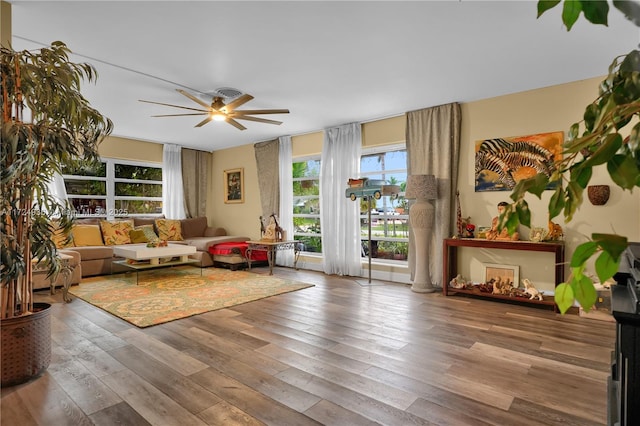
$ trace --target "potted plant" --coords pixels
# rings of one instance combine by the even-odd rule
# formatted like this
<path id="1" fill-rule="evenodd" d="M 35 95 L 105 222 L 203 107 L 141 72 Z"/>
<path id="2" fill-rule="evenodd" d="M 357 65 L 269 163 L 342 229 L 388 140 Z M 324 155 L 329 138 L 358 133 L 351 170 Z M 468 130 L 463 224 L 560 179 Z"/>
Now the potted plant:
<path id="1" fill-rule="evenodd" d="M 111 121 L 92 108 L 80 92 L 80 82 L 85 78 L 90 81 L 96 78 L 96 70 L 90 65 L 69 62 L 69 50 L 62 42 L 53 42 L 51 46 L 37 51 L 16 51 L 4 47 L 0 48 L 0 85 L 2 92 L 2 109 L 0 183 L 0 236 L 1 258 L 0 272 L 2 287 L 0 302 L 0 325 L 2 329 L 2 386 L 20 383 L 40 374 L 48 367 L 50 356 L 50 319 L 48 305 L 33 303 L 32 273 L 34 268 L 45 268 L 51 277 L 60 269 L 52 236 L 57 229 L 69 230 L 72 218 L 65 201 L 58 200 L 47 187 L 55 173 L 59 173 L 62 166 L 74 159 L 94 160 L 98 158 L 97 144 L 113 129 Z M 55 225 L 51 217 L 58 217 Z"/>
<path id="2" fill-rule="evenodd" d="M 589 183 L 594 167 L 605 165 L 613 183 L 625 190 L 640 186 L 640 94 L 640 50 L 633 50 L 628 54 L 614 59 L 610 67 L 608 76 L 601 82 L 599 97 L 586 107 L 582 123 L 573 124 L 568 133 L 568 141 L 564 144 L 563 159 L 556 163 L 557 171 L 549 178 L 541 174 L 518 183 L 510 196 L 514 202 L 500 217 L 500 229 L 506 227 L 513 234 L 520 224 L 530 227 L 530 211 L 524 197 L 527 192 L 540 198 L 543 191 L 550 182 L 557 182 L 557 187 L 548 205 L 549 221 L 563 212 L 566 223 L 570 221 L 583 200 L 583 194 Z M 570 262 L 571 274 L 568 281 L 557 286 L 554 300 L 563 314 L 576 300 L 587 311 L 594 305 L 597 295 L 593 282 L 585 273 L 585 264 L 590 258 L 595 257 L 595 268 L 600 282 L 604 282 L 615 274 L 619 268 L 620 258 L 628 243 L 626 237 L 615 234 L 593 233 L 590 240 L 577 247 Z M 591 23 L 607 25 L 609 6 L 606 0 L 564 0 L 562 19 L 569 31 L 582 12 Z M 640 26 L 640 4 L 628 1 L 613 1 L 613 5 L 637 26 Z M 540 0 L 538 4 L 538 17 L 562 2 Z"/>

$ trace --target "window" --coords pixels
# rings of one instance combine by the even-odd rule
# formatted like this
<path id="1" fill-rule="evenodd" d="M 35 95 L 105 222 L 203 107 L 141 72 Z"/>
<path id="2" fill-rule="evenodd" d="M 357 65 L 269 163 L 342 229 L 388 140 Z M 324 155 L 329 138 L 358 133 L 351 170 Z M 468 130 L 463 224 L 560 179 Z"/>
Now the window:
<path id="1" fill-rule="evenodd" d="M 320 182 L 319 178 L 320 170 L 320 156 L 294 161 L 292 165 L 293 181 L 293 213 L 294 239 L 303 243 L 302 251 L 307 252 L 322 253 L 321 234 L 320 211 Z"/>
<path id="2" fill-rule="evenodd" d="M 110 159 L 103 159 L 98 164 L 90 164 L 79 162 L 62 170 L 69 201 L 78 217 L 97 217 L 111 219 L 117 217 L 137 215 L 153 216 L 162 214 L 162 167 L 156 164 Z"/>
<path id="3" fill-rule="evenodd" d="M 361 169 L 360 177 L 385 180 L 388 184 L 400 186 L 400 195 L 396 200 L 384 195 L 379 200 L 371 199 L 371 246 L 372 258 L 385 259 L 406 260 L 408 251 L 408 209 L 404 194 L 407 178 L 406 163 L 406 147 L 398 146 L 380 148 L 363 152 L 360 165 Z M 362 247 L 362 257 L 368 257 L 369 202 L 360 199 Z"/>

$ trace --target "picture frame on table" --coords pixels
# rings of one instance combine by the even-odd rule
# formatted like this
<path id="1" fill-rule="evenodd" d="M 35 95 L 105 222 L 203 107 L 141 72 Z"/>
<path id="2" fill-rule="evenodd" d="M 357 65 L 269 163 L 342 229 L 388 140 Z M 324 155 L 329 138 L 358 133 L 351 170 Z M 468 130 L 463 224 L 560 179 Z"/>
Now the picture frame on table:
<path id="1" fill-rule="evenodd" d="M 508 265 L 488 263 L 483 263 L 484 273 L 484 282 L 487 283 L 494 282 L 491 280 L 500 280 L 501 283 L 508 282 L 515 288 L 520 287 L 519 272 L 519 266 L 515 265 Z"/>
<path id="2" fill-rule="evenodd" d="M 224 170 L 223 174 L 224 196 L 224 203 L 229 204 L 240 203 L 244 203 L 244 172 L 243 168 L 232 169 Z"/>

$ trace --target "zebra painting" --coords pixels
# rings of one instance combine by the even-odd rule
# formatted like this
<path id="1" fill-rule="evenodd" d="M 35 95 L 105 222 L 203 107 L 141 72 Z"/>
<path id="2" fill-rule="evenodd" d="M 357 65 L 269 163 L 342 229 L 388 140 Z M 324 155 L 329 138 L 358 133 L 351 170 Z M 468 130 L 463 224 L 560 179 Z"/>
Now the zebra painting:
<path id="1" fill-rule="evenodd" d="M 555 161 L 559 154 L 563 138 L 562 131 L 521 137 L 487 139 L 476 142 L 475 171 L 476 191 L 489 191 L 512 190 L 519 180 L 538 174 L 543 174 L 550 177 L 556 169 Z"/>

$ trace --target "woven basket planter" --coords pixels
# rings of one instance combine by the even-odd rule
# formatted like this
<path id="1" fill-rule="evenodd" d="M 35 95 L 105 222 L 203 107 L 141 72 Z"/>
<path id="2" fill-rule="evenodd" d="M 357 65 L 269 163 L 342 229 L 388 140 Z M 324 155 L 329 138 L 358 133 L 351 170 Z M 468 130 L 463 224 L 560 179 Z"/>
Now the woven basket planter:
<path id="1" fill-rule="evenodd" d="M 25 382 L 42 374 L 50 364 L 51 356 L 51 305 L 46 303 L 34 303 L 34 313 L 30 315 L 0 320 L 1 336 L 1 376 L 0 383 L 2 387 L 12 386 Z"/>
<path id="2" fill-rule="evenodd" d="M 607 185 L 592 185 L 587 187 L 588 198 L 593 205 L 604 205 L 608 201 L 610 194 L 610 187 Z"/>

